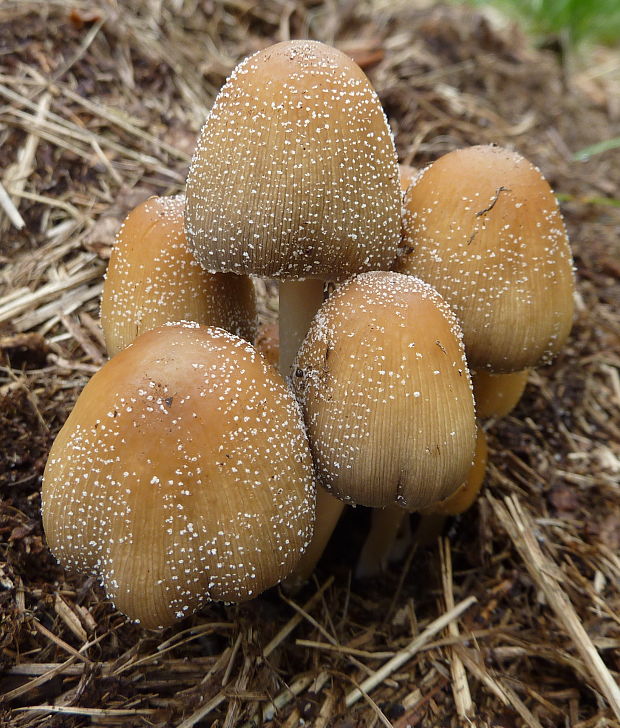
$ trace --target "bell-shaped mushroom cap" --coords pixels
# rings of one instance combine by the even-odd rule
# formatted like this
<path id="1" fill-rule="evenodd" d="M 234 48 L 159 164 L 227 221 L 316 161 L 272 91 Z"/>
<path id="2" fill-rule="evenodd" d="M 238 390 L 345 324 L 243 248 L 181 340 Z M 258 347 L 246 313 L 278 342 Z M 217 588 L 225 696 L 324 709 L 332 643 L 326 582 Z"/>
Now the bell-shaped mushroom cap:
<path id="1" fill-rule="evenodd" d="M 319 310 L 298 355 L 292 382 L 302 408 L 320 482 L 337 497 L 363 506 L 384 507 L 395 503 L 412 511 L 450 495 L 464 480 L 472 461 L 476 430 L 471 383 L 456 319 L 436 291 L 416 278 L 389 272 L 364 273 L 342 284 Z"/>
<path id="2" fill-rule="evenodd" d="M 148 628 L 166 625 L 190 613 L 207 600 L 246 601 L 290 574 L 310 539 L 314 514 L 314 488 L 311 457 L 299 409 L 279 374 L 245 341 L 221 329 L 176 324 L 149 331 L 107 363 L 87 384 L 52 448 L 43 478 L 43 521 L 49 546 L 65 566 L 100 576 L 110 600 L 122 611 Z"/>
<path id="3" fill-rule="evenodd" d="M 184 230 L 184 216 L 185 198 L 180 196 L 169 197 L 151 197 L 129 213 L 117 235 L 110 259 L 103 291 L 101 310 L 102 327 L 109 355 L 113 356 L 131 343 L 139 334 L 171 321 L 187 320 L 223 328 L 251 341 L 256 329 L 256 309 L 254 289 L 249 277 L 229 274 L 210 274 L 204 271 L 188 248 Z"/>
<path id="4" fill-rule="evenodd" d="M 516 153 L 495 146 L 477 146 L 445 154 L 424 171 L 407 193 L 405 216 L 405 241 L 408 251 L 397 263 L 397 270 L 420 277 L 435 287 L 455 312 L 461 324 L 469 365 L 474 369 L 485 369 L 496 372 L 511 372 L 549 362 L 563 346 L 572 325 L 573 270 L 570 248 L 558 204 L 548 184 L 536 167 Z"/>
<path id="5" fill-rule="evenodd" d="M 316 278 L 335 280 L 360 271 L 388 268 L 395 258 L 400 239 L 401 200 L 397 159 L 393 139 L 379 100 L 363 71 L 344 53 L 317 41 L 297 40 L 276 44 L 244 60 L 233 72 L 219 94 L 201 131 L 187 181 L 187 236 L 196 256 L 207 270 L 254 274 L 283 279 Z"/>

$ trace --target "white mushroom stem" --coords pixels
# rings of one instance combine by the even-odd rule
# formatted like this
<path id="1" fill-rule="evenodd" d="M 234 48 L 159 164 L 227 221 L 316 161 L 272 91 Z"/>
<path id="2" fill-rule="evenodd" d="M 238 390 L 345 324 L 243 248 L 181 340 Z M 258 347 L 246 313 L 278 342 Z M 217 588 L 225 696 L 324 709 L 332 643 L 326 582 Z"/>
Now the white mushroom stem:
<path id="1" fill-rule="evenodd" d="M 344 502 L 336 498 L 323 488 L 319 486 L 316 493 L 316 518 L 313 536 L 307 549 L 301 558 L 294 572 L 284 582 L 284 587 L 290 591 L 296 591 L 309 579 L 322 555 L 344 509 Z"/>
<path id="2" fill-rule="evenodd" d="M 397 540 L 398 533 L 404 518 L 408 515 L 407 511 L 397 505 L 372 510 L 370 530 L 362 548 L 356 567 L 355 574 L 356 578 L 367 578 L 376 576 L 384 571 Z"/>
<path id="3" fill-rule="evenodd" d="M 311 321 L 323 302 L 324 292 L 324 281 L 317 279 L 307 279 L 299 281 L 281 281 L 279 287 L 279 371 L 285 378 L 289 377 L 299 349 L 308 331 Z M 284 587 L 291 591 L 296 591 L 309 579 L 322 555 L 344 509 L 344 503 L 332 495 L 322 487 L 318 487 L 316 494 L 316 508 L 314 532 L 310 543 L 293 574 L 285 580 Z"/>
<path id="4" fill-rule="evenodd" d="M 281 281 L 279 288 L 279 323 L 280 331 L 279 368 L 282 375 L 286 378 L 290 376 L 292 366 L 298 351 L 308 331 L 311 321 L 323 302 L 324 282 L 318 279 L 307 279 L 299 281 Z"/>

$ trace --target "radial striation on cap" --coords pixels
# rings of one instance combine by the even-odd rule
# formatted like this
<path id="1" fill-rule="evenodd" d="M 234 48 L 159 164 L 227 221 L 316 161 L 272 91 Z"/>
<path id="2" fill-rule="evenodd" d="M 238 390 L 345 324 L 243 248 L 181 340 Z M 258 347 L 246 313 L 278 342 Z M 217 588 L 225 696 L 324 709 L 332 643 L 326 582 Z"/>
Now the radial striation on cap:
<path id="1" fill-rule="evenodd" d="M 539 170 L 517 153 L 493 146 L 476 146 L 446 154 L 424 170 L 407 192 L 405 204 L 405 253 L 395 266 L 398 271 L 418 276 L 435 287 L 455 312 L 462 326 L 466 352 L 471 368 L 499 372 L 511 372 L 549 362 L 562 347 L 570 331 L 573 312 L 573 274 L 572 259 L 564 224 L 555 196 Z"/>
<path id="2" fill-rule="evenodd" d="M 219 94 L 199 136 L 187 182 L 187 236 L 197 258 L 207 270 L 254 274 L 282 279 L 321 278 L 333 281 L 361 271 L 388 268 L 395 258 L 400 240 L 401 199 L 397 159 L 392 135 L 378 97 L 362 70 L 345 54 L 320 42 L 296 40 L 280 43 L 254 54 L 238 65 Z"/>
<path id="3" fill-rule="evenodd" d="M 222 329 L 177 324 L 147 332 L 109 362 L 88 382 L 52 448 L 43 478 L 43 522 L 48 543 L 60 562 L 71 569 L 98 575 L 115 607 L 150 628 L 166 625 L 192 612 L 207 600 L 242 601 L 253 597 L 291 573 L 310 539 L 314 514 L 314 487 L 311 457 L 299 409 L 278 373 L 246 342 Z"/>
<path id="4" fill-rule="evenodd" d="M 471 383 L 456 319 L 434 288 L 415 278 L 390 272 L 371 272 L 354 277 L 340 286 L 318 312 L 298 355 L 292 383 L 303 411 L 320 482 L 337 497 L 356 504 L 379 507 L 397 504 L 412 511 L 448 496 L 464 481 L 472 461 L 476 430 Z"/>
<path id="5" fill-rule="evenodd" d="M 101 320 L 108 353 L 113 356 L 131 343 L 139 334 L 171 321 L 187 320 L 223 328 L 251 341 L 256 329 L 256 305 L 253 285 L 249 277 L 230 274 L 212 274 L 205 272 L 189 250 L 184 230 L 185 197 L 180 195 L 169 197 L 150 197 L 129 213 L 117 235 L 110 259 L 103 291 L 101 309 Z"/>

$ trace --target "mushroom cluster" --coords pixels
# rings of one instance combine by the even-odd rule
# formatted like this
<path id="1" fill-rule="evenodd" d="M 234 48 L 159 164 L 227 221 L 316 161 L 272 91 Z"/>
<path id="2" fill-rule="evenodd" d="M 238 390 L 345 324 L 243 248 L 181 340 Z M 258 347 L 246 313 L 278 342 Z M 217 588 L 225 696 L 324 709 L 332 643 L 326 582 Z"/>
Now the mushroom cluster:
<path id="1" fill-rule="evenodd" d="M 369 576 L 384 567 L 399 525 L 412 510 L 440 519 L 469 508 L 484 478 L 487 439 L 475 416 L 501 416 L 518 400 L 530 368 L 549 361 L 560 351 L 571 325 L 572 273 L 570 251 L 556 201 L 541 174 L 518 154 L 494 147 L 476 147 L 446 155 L 422 172 L 398 164 L 393 137 L 377 94 L 361 69 L 342 52 L 313 40 L 282 42 L 249 57 L 236 68 L 219 93 L 197 140 L 184 196 L 150 199 L 131 212 L 117 236 L 104 288 L 101 316 L 110 359 L 89 382 L 52 447 L 43 482 L 43 519 L 49 546 L 65 566 L 97 575 L 117 608 L 147 627 L 167 626 L 210 600 L 242 601 L 283 580 L 297 585 L 311 574 L 346 504 L 372 506 L 376 515 L 356 573 Z M 256 307 L 251 275 L 280 281 L 279 372 L 254 347 Z M 269 359 L 279 347 L 269 333 Z"/>

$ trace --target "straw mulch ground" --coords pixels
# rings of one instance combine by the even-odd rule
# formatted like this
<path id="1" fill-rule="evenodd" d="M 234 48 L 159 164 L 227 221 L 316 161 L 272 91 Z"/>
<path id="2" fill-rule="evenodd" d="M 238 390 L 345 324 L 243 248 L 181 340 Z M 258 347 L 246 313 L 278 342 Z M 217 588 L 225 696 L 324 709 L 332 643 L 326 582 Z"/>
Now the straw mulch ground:
<path id="1" fill-rule="evenodd" d="M 232 726 L 268 724 L 282 726 L 457 726 L 601 728 L 620 725 L 617 679 L 620 672 L 620 377 L 620 209 L 612 204 L 620 194 L 620 156 L 615 151 L 575 163 L 573 153 L 588 144 L 620 135 L 617 55 L 592 56 L 588 73 L 566 76 L 551 53 L 532 52 L 514 28 L 500 33 L 480 17 L 452 7 L 413 11 L 409 3 L 221 0 L 89 2 L 6 0 L 0 4 L 0 180 L 14 206 L 3 197 L 0 213 L 0 718 L 1 726 Z M 485 141 L 509 145 L 537 163 L 559 193 L 574 247 L 578 286 L 576 321 L 569 345 L 553 366 L 532 374 L 524 398 L 512 416 L 488 425 L 492 456 L 484 495 L 469 515 L 450 524 L 447 543 L 415 553 L 373 583 L 355 583 L 348 572 L 367 525 L 367 512 L 350 511 L 312 585 L 292 599 L 276 590 L 240 608 L 216 605 L 164 632 L 143 632 L 112 611 L 94 580 L 63 573 L 46 549 L 39 516 L 41 476 L 50 444 L 86 380 L 105 360 L 97 318 L 101 279 L 115 231 L 129 208 L 149 195 L 181 191 L 195 137 L 217 90 L 237 61 L 251 51 L 288 37 L 316 37 L 349 51 L 371 76 L 393 125 L 401 160 L 419 166 L 456 147 Z"/>

